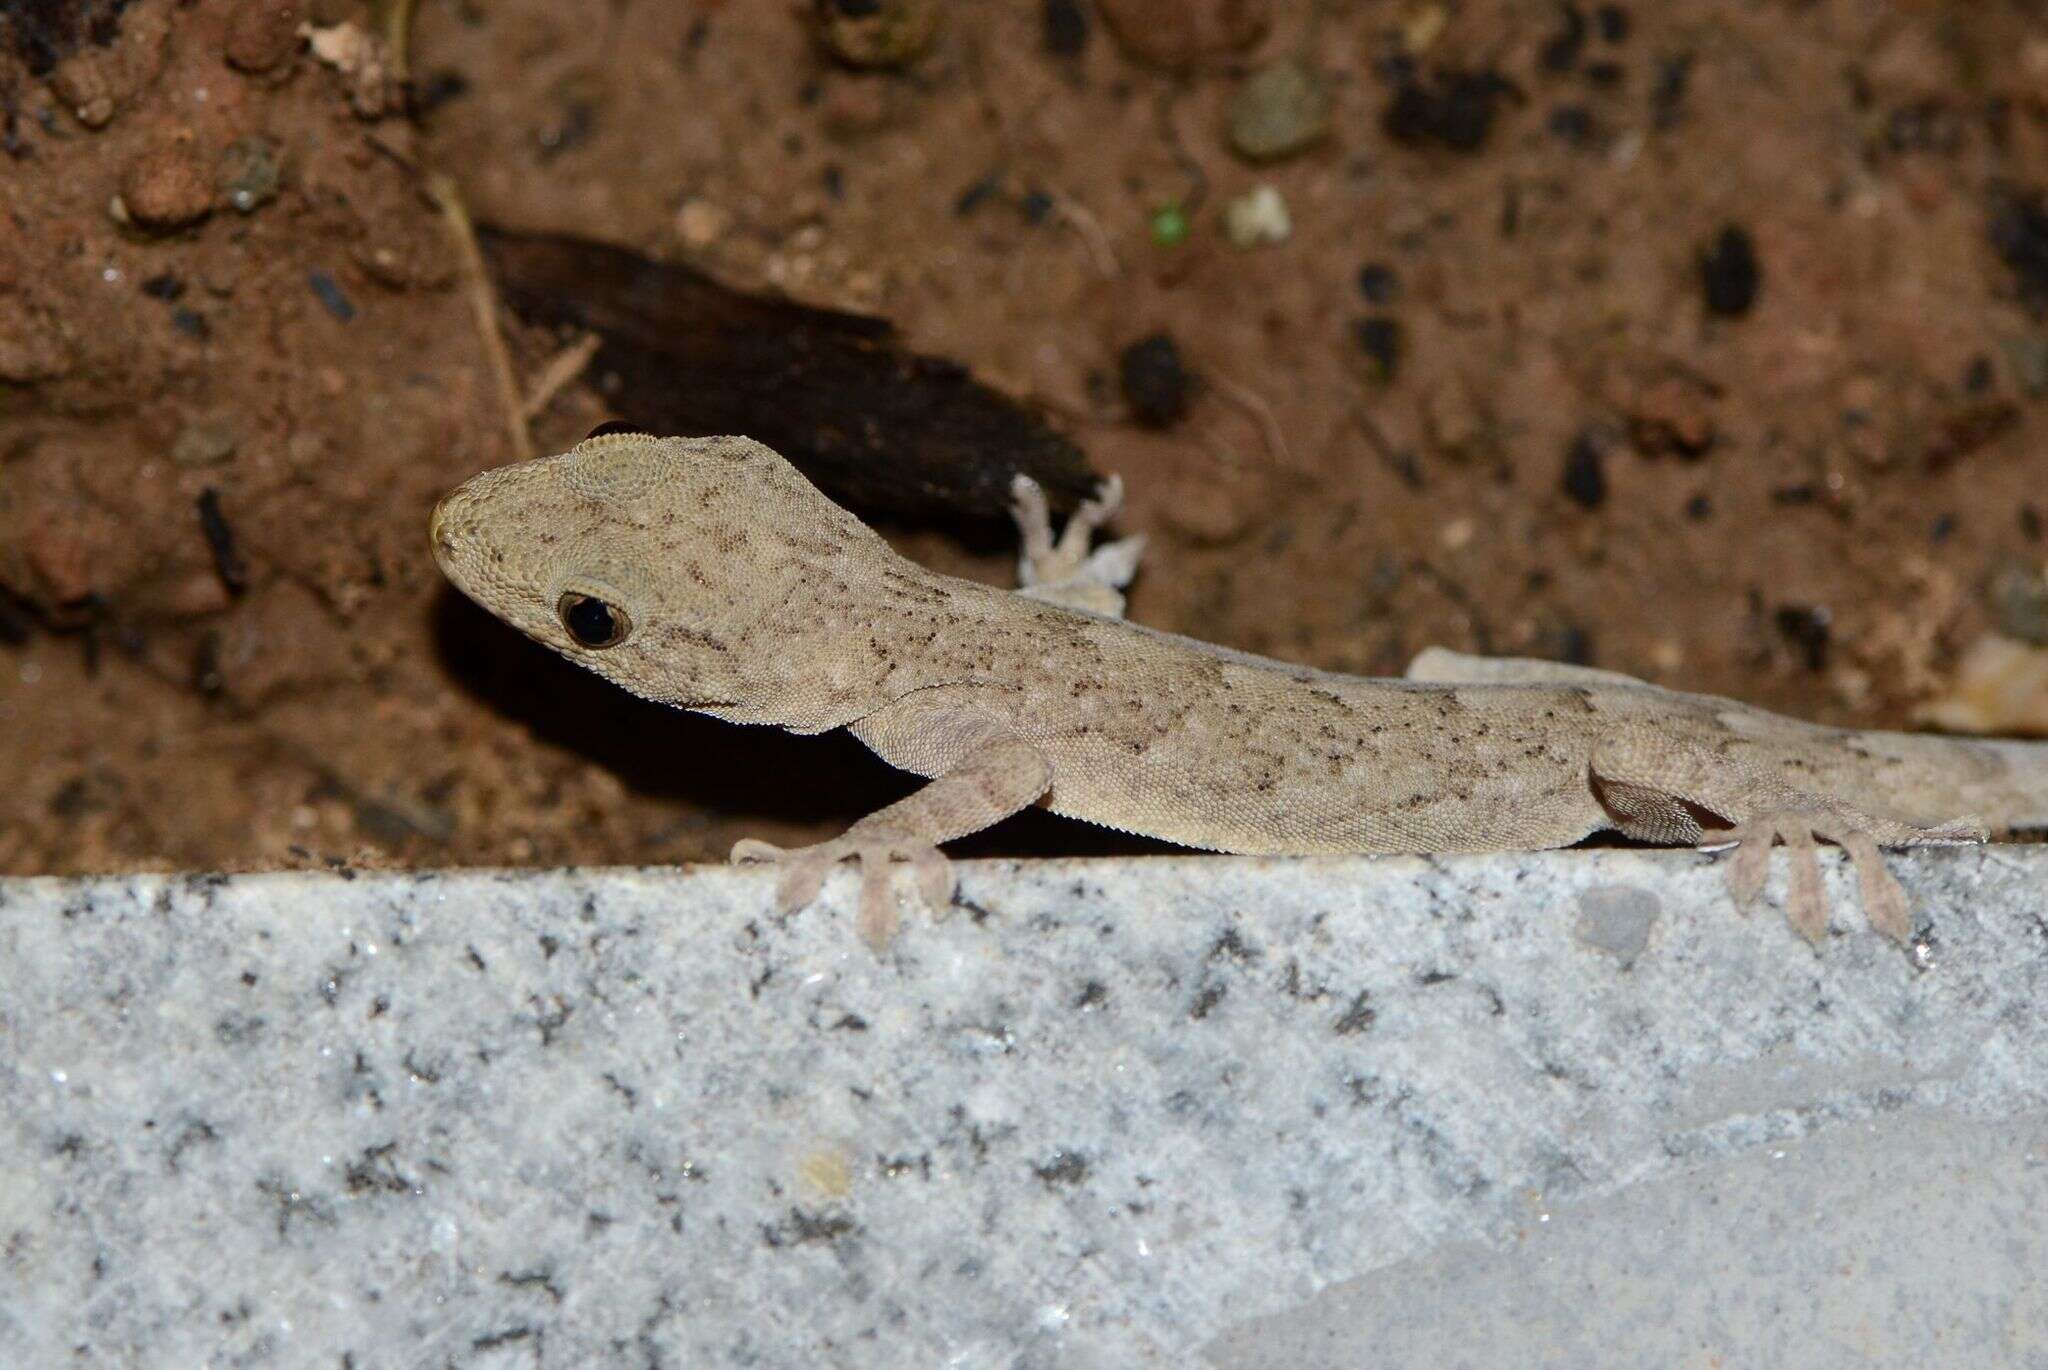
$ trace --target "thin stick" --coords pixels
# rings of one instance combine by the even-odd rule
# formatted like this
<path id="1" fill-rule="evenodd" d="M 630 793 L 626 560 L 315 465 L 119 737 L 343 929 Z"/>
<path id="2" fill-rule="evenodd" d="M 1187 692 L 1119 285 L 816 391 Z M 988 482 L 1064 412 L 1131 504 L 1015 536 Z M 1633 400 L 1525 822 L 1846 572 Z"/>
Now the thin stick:
<path id="1" fill-rule="evenodd" d="M 523 415 L 530 420 L 539 414 L 563 388 L 580 376 L 602 345 L 603 339 L 595 332 L 586 332 L 581 338 L 556 354 L 542 369 L 529 389 L 522 408 Z"/>
<path id="2" fill-rule="evenodd" d="M 1055 213 L 1080 236 L 1099 270 L 1106 277 L 1114 278 L 1121 274 L 1121 267 L 1108 235 L 1099 222 L 1084 206 L 1064 195 L 1055 195 L 1054 200 Z"/>
<path id="3" fill-rule="evenodd" d="M 1206 378 L 1222 398 L 1245 411 L 1259 429 L 1269 455 L 1280 469 L 1293 469 L 1291 454 L 1279 423 L 1271 407 L 1255 391 L 1225 376 L 1212 372 Z"/>
<path id="4" fill-rule="evenodd" d="M 526 420 L 521 393 L 498 321 L 496 298 L 477 244 L 474 228 L 453 182 L 441 173 L 429 173 L 425 179 L 426 190 L 440 209 L 455 244 L 468 297 L 485 356 L 498 391 L 515 460 L 528 460 L 534 455 Z"/>

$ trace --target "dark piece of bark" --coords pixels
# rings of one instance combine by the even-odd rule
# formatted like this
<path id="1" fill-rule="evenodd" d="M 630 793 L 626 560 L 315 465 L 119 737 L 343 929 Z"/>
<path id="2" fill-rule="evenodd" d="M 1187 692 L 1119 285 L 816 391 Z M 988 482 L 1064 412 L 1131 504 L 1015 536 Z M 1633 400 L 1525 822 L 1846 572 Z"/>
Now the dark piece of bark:
<path id="1" fill-rule="evenodd" d="M 978 520 L 1006 519 L 1012 474 L 1027 473 L 1044 486 L 1055 509 L 1068 510 L 1092 492 L 1097 480 L 1080 451 L 1024 406 L 977 382 L 959 364 L 902 350 L 888 321 L 737 292 L 686 266 L 655 261 L 619 247 L 565 237 L 526 235 L 486 228 L 478 230 L 488 264 L 506 303 L 528 323 L 587 328 L 603 339 L 592 372 L 618 377 L 606 399 L 625 422 L 656 434 L 749 436 L 779 451 L 836 500 L 864 512 L 912 522 L 963 516 Z"/>

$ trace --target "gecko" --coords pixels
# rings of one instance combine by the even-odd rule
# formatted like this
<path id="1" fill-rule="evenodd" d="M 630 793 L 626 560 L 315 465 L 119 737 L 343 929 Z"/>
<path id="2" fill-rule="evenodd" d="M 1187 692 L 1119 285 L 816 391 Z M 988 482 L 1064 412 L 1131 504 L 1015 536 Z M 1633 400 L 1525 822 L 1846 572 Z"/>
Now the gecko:
<path id="1" fill-rule="evenodd" d="M 1970 740 L 1817 726 L 1718 697 L 1673 691 L 1613 671 L 1551 662 L 1424 651 L 1403 678 L 1355 677 L 1283 662 L 1144 627 L 1120 617 L 1140 540 L 1089 547 L 1121 494 L 1112 480 L 1053 537 L 1044 495 L 1024 477 L 1013 488 L 1023 543 L 1019 592 L 934 573 L 908 560 L 766 446 L 743 437 L 676 438 L 602 429 L 567 452 L 482 472 L 446 496 L 433 512 L 430 536 L 437 564 L 460 591 L 512 627 L 642 697 L 727 720 L 813 734 L 844 727 L 888 763 L 927 782 L 826 842 L 787 849 L 744 839 L 731 859 L 780 864 L 776 901 L 786 915 L 812 902 L 842 860 L 861 867 L 858 932 L 878 949 L 892 939 L 907 895 L 943 916 L 957 889 L 943 845 L 1031 807 L 1191 848 L 1255 854 L 1438 853 L 1558 848 L 1607 830 L 1650 843 L 1727 851 L 1730 892 L 1741 910 L 1760 898 L 1775 844 L 1791 856 L 1785 909 L 1796 931 L 1819 946 L 1829 925 L 1816 842 L 1847 851 L 1867 923 L 1891 939 L 1908 940 L 1912 913 L 1879 848 L 1982 841 L 1992 834 L 2048 825 L 2048 743 Z"/>

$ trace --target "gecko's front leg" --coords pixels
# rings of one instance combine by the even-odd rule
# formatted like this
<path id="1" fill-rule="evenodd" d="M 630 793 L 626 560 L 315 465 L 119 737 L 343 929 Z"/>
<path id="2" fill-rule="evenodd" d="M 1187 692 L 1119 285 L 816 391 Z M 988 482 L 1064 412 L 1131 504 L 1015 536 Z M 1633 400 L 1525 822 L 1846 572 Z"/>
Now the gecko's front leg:
<path id="1" fill-rule="evenodd" d="M 742 840 L 731 852 L 734 863 L 775 862 L 784 867 L 776 898 L 783 913 L 791 913 L 815 900 L 833 866 L 848 858 L 859 862 L 862 873 L 859 926 L 862 938 L 878 951 L 891 941 L 898 923 L 893 873 L 896 864 L 908 864 L 921 898 L 936 918 L 944 916 L 952 901 L 956 881 L 939 844 L 979 831 L 1025 808 L 1045 793 L 1052 780 L 1052 763 L 1037 746 L 1007 730 L 997 719 L 960 701 L 961 690 L 939 689 L 914 694 L 853 725 L 851 730 L 890 763 L 933 777 L 922 789 L 857 821 L 839 839 L 788 850 L 754 839 Z"/>

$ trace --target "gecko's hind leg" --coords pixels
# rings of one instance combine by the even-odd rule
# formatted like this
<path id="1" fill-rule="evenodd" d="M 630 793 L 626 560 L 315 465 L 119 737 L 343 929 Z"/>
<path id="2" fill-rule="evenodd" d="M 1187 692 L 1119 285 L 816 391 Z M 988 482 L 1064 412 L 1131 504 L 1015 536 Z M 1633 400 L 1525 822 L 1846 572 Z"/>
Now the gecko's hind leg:
<path id="1" fill-rule="evenodd" d="M 1020 530 L 1019 593 L 1048 602 L 1120 619 L 1126 602 L 1121 592 L 1133 577 L 1146 540 L 1138 534 L 1089 550 L 1094 533 L 1114 517 L 1122 502 L 1121 478 L 1113 476 L 1102 482 L 1096 497 L 1083 503 L 1068 520 L 1057 541 L 1052 534 L 1049 509 L 1042 489 L 1033 478 L 1019 473 L 1012 481 L 1012 512 Z"/>

